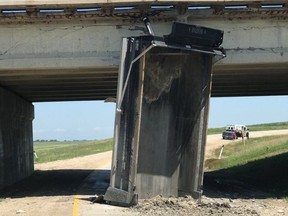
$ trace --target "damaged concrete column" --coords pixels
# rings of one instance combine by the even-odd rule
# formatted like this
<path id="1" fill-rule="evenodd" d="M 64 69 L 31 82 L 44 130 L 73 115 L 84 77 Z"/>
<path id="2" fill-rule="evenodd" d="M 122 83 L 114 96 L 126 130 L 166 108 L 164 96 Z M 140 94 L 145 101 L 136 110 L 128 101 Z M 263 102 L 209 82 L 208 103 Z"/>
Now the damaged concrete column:
<path id="1" fill-rule="evenodd" d="M 32 174 L 34 170 L 33 146 L 32 125 L 32 121 L 34 117 L 34 108 L 32 104 L 28 102 L 11 92 L 5 89 L 0 87 L 0 189 L 4 187 L 14 183 Z"/>

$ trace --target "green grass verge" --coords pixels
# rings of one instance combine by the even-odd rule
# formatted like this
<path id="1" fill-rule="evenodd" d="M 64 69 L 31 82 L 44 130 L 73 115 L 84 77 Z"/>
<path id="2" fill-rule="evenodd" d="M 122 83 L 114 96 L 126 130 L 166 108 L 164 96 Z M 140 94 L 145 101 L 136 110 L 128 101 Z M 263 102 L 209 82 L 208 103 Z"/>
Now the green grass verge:
<path id="1" fill-rule="evenodd" d="M 43 163 L 58 160 L 62 160 L 67 159 L 89 155 L 103 152 L 107 151 L 112 150 L 112 139 L 107 139 L 103 140 L 96 141 L 66 142 L 35 142 L 34 145 L 34 150 L 39 158 L 35 159 L 35 163 Z"/>
<path id="2" fill-rule="evenodd" d="M 275 123 L 267 123 L 263 124 L 247 125 L 250 131 L 260 131 L 271 130 L 275 130 L 288 129 L 288 122 L 279 122 Z M 225 131 L 225 127 L 220 127 L 222 128 L 209 128 L 208 131 L 208 135 L 217 134 L 219 134 Z"/>
<path id="3" fill-rule="evenodd" d="M 218 134 L 222 134 L 223 130 L 224 132 L 226 128 L 224 127 L 220 127 L 222 128 L 209 128 L 207 133 L 209 134 L 207 135 Z"/>
<path id="4" fill-rule="evenodd" d="M 217 162 L 214 162 L 210 163 L 209 160 L 207 161 L 206 168 L 211 170 L 227 168 L 239 165 L 242 165 L 248 162 L 264 158 L 269 157 L 283 153 L 288 152 L 288 136 L 266 136 L 268 137 L 254 138 L 245 141 L 245 146 L 242 140 L 225 146 L 222 156 L 223 159 L 219 160 L 217 158 Z M 221 147 L 214 152 L 216 159 L 220 153 Z"/>
<path id="5" fill-rule="evenodd" d="M 214 170 L 213 172 L 217 175 L 237 181 L 241 181 L 247 185 L 253 185 L 254 187 L 273 194 L 275 197 L 288 198 L 288 189 L 287 185 L 288 179 L 288 136 L 270 136 L 268 137 L 256 138 L 248 140 L 245 145 L 240 141 L 224 146 L 223 159 L 220 160 L 216 159 L 206 159 L 205 166 L 207 170 Z M 215 150 L 215 157 L 219 155 L 220 149 Z"/>
<path id="6" fill-rule="evenodd" d="M 288 129 L 288 122 L 279 122 L 277 123 L 271 123 L 263 124 L 249 125 L 248 128 L 252 131 L 256 131 L 271 130 L 275 130 Z"/>

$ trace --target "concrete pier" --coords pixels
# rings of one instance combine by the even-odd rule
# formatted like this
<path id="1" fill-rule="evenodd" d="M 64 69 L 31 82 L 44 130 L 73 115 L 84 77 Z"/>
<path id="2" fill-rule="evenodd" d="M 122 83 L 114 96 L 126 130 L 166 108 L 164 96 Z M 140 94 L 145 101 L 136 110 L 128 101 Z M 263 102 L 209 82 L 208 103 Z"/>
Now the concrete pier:
<path id="1" fill-rule="evenodd" d="M 32 174 L 34 170 L 33 146 L 32 125 L 32 121 L 34 117 L 34 109 L 33 105 L 29 102 L 25 101 L 24 99 L 5 89 L 0 87 L 0 189 L 4 187 L 12 184 Z"/>

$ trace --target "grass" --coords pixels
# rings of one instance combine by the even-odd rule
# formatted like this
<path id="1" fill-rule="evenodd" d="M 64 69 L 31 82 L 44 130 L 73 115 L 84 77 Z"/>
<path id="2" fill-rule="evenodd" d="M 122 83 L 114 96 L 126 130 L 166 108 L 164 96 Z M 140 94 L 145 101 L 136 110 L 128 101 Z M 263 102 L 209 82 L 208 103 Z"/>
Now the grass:
<path id="1" fill-rule="evenodd" d="M 263 124 L 249 125 L 248 128 L 253 131 L 257 131 L 270 130 L 275 130 L 288 129 L 288 122 L 279 122 L 277 123 L 271 123 Z"/>
<path id="2" fill-rule="evenodd" d="M 275 197 L 288 198 L 288 189 L 287 185 L 288 179 L 288 136 L 270 136 L 268 137 L 256 138 L 248 140 L 245 146 L 241 141 L 225 146 L 223 154 L 223 159 L 220 160 L 216 159 L 210 159 L 205 162 L 206 169 L 215 171 L 211 172 L 221 178 L 228 178 L 232 181 L 240 181 L 246 185 L 250 185 L 263 191 L 274 194 Z M 218 156 L 220 149 L 215 150 L 215 156 Z"/>
<path id="3" fill-rule="evenodd" d="M 288 152 L 288 136 L 266 136 L 268 137 L 254 138 L 249 140 L 245 142 L 245 146 L 242 141 L 238 141 L 232 144 L 226 145 L 224 149 L 222 157 L 224 159 L 219 160 L 217 159 L 218 162 L 208 163 L 206 168 L 210 169 L 210 170 L 227 168 L 239 165 L 242 165 L 250 161 L 261 159 L 267 157 L 269 157 L 283 153 Z M 219 155 L 221 148 L 218 148 L 214 153 L 216 158 Z"/>
<path id="4" fill-rule="evenodd" d="M 35 159 L 35 163 L 43 163 L 58 160 L 62 160 L 67 159 L 89 155 L 103 152 L 107 151 L 112 150 L 112 139 L 104 139 L 106 140 L 93 141 L 89 141 L 61 142 L 35 142 L 34 145 L 34 150 L 39 158 Z"/>
<path id="5" fill-rule="evenodd" d="M 288 122 L 279 122 L 275 123 L 267 123 L 263 124 L 247 125 L 250 131 L 260 131 L 271 130 L 275 130 L 288 129 Z M 208 131 L 208 135 L 214 134 L 218 134 L 222 133 L 225 129 L 225 127 L 220 127 L 222 128 L 209 128 Z"/>
<path id="6" fill-rule="evenodd" d="M 208 129 L 208 133 L 206 134 L 210 135 L 215 134 L 220 134 L 224 131 L 225 131 L 226 128 L 224 127 L 220 127 L 222 128 L 210 128 Z"/>

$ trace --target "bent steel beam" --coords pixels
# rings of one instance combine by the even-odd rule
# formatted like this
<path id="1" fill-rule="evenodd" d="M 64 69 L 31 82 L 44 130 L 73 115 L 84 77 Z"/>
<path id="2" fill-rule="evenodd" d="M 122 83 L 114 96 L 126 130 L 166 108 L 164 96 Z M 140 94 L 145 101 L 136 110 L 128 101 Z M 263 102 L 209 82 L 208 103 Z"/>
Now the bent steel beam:
<path id="1" fill-rule="evenodd" d="M 114 144 L 110 186 L 105 195 L 105 200 L 115 205 L 129 206 L 137 203 L 137 198 L 148 198 L 161 194 L 165 196 L 190 194 L 195 198 L 200 198 L 202 191 L 204 152 L 205 147 L 208 110 L 211 87 L 211 68 L 216 56 L 224 57 L 223 51 L 217 47 L 207 46 L 207 41 L 201 39 L 190 44 L 188 40 L 189 34 L 196 30 L 200 32 L 209 32 L 208 29 L 196 28 L 186 25 L 190 29 L 186 35 L 184 30 L 182 41 L 172 37 L 180 37 L 175 32 L 166 37 L 162 38 L 147 36 L 124 38 L 122 48 L 122 59 L 119 73 Z M 178 25 L 174 28 L 179 33 Z"/>

